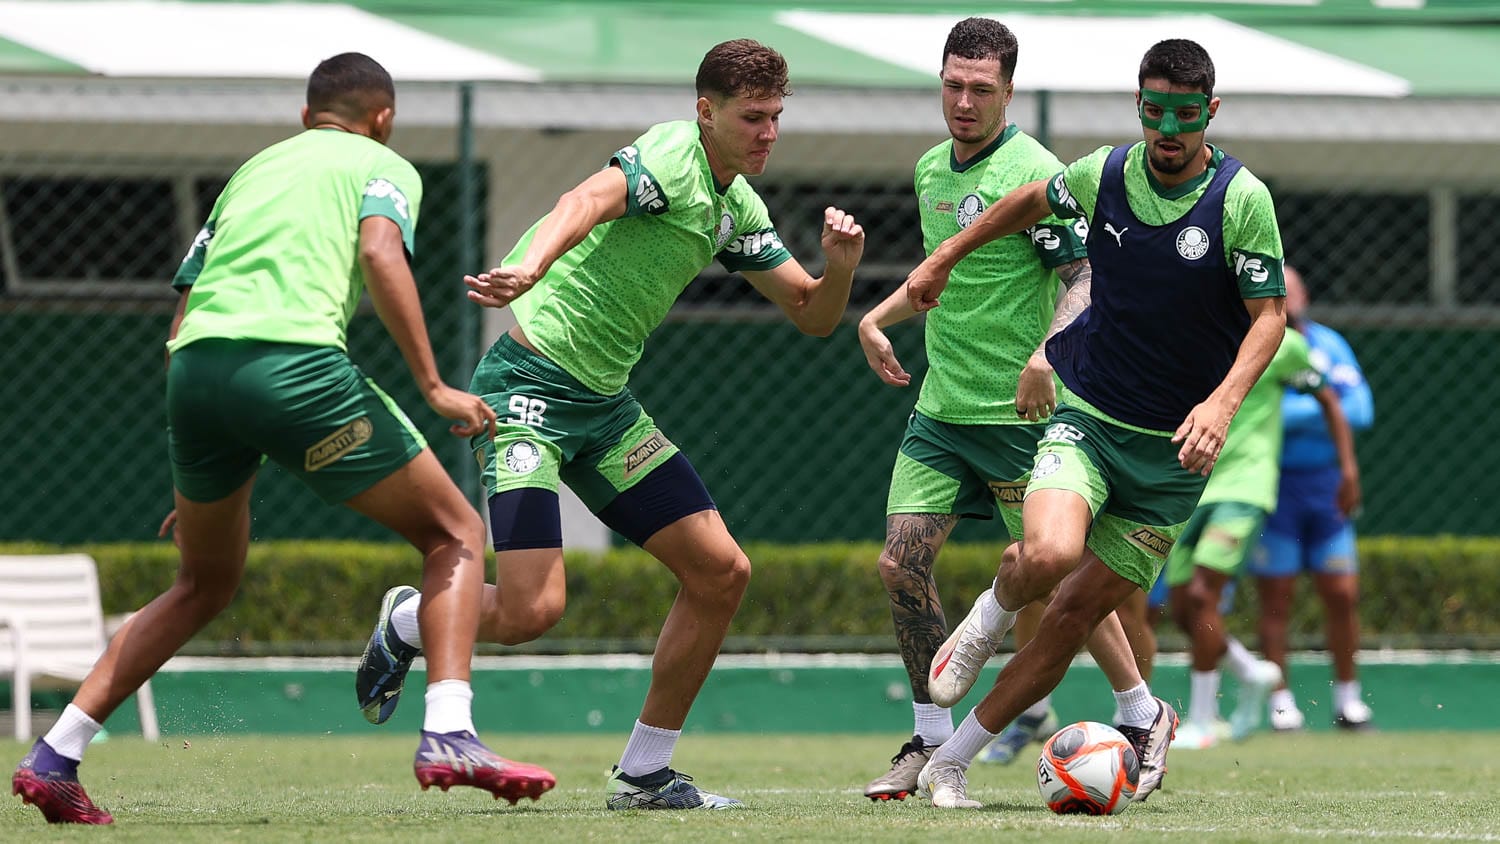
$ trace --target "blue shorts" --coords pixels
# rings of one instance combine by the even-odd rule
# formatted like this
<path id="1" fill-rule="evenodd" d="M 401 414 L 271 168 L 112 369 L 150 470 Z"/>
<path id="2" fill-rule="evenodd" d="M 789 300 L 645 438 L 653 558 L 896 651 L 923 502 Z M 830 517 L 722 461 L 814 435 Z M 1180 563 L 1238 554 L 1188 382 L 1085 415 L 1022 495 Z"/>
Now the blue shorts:
<path id="1" fill-rule="evenodd" d="M 1278 507 L 1267 521 L 1260 546 L 1251 557 L 1250 572 L 1259 577 L 1287 577 L 1301 573 L 1356 574 L 1358 567 L 1353 524 L 1337 509 L 1335 499 L 1341 478 L 1340 470 L 1336 467 L 1282 471 Z"/>

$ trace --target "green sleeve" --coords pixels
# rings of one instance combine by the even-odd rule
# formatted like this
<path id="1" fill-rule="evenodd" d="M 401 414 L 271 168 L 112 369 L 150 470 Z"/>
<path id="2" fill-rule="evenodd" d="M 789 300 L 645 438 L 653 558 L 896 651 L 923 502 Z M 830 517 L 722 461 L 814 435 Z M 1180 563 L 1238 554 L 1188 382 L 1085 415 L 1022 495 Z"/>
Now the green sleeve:
<path id="1" fill-rule="evenodd" d="M 1034 249 L 1043 265 L 1049 269 L 1054 269 L 1065 264 L 1087 257 L 1085 242 L 1088 230 L 1087 222 L 1082 216 L 1068 223 L 1054 215 L 1045 218 L 1027 231 Z"/>
<path id="2" fill-rule="evenodd" d="M 740 201 L 735 203 L 735 224 L 733 232 L 716 257 L 729 272 L 770 270 L 789 260 L 791 256 L 775 229 L 765 204 L 753 190 L 745 185 Z"/>
<path id="3" fill-rule="evenodd" d="M 667 213 L 670 203 L 666 188 L 648 166 L 638 140 L 636 144 L 629 145 L 619 150 L 612 156 L 610 164 L 621 168 L 627 180 L 627 200 L 626 217 L 648 214 L 658 216 Z"/>
<path id="4" fill-rule="evenodd" d="M 1053 178 L 1048 187 L 1048 200 L 1055 214 L 1060 218 L 1092 217 L 1104 166 L 1112 147 L 1104 146 L 1094 152 L 1067 165 L 1064 170 Z"/>
<path id="5" fill-rule="evenodd" d="M 412 165 L 399 157 L 393 155 L 373 173 L 365 184 L 359 214 L 360 221 L 373 216 L 387 217 L 400 227 L 403 243 L 408 255 L 415 255 L 415 233 L 422 193 L 421 179 Z"/>
<path id="6" fill-rule="evenodd" d="M 1301 393 L 1314 393 L 1326 384 L 1324 377 L 1311 360 L 1310 345 L 1303 335 L 1289 327 L 1271 365 L 1280 383 Z"/>
<path id="7" fill-rule="evenodd" d="M 215 232 L 218 208 L 216 204 L 213 214 L 199 231 L 174 276 L 172 286 L 179 290 L 189 288 L 194 285 L 204 266 L 207 248 Z"/>
<path id="8" fill-rule="evenodd" d="M 1283 249 L 1273 202 L 1269 191 L 1262 182 L 1247 170 L 1241 169 L 1228 186 L 1225 199 L 1224 237 L 1242 298 L 1263 298 L 1284 296 Z"/>

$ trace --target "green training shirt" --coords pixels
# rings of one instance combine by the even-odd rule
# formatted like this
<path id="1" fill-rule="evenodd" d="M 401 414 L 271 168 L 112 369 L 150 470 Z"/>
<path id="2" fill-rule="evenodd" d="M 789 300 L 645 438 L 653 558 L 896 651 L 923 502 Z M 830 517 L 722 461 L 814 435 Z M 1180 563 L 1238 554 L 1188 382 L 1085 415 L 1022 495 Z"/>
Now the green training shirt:
<path id="1" fill-rule="evenodd" d="M 1014 411 L 1019 372 L 1046 335 L 1054 313 L 1060 283 L 1053 268 L 1085 256 L 1086 221 L 1068 224 L 1053 215 L 1028 230 L 990 242 L 971 253 L 954 267 L 940 307 L 927 314 L 925 334 L 929 365 L 916 406 L 923 415 L 953 424 L 1029 424 Z M 973 222 L 987 208 L 1017 187 L 1055 174 L 1062 165 L 1052 153 L 1012 124 L 989 146 L 961 164 L 956 160 L 951 139 L 931 148 L 916 164 L 915 179 L 925 250 L 929 255 L 939 244 Z"/>
<path id="2" fill-rule="evenodd" d="M 592 390 L 610 396 L 622 390 L 643 351 L 645 338 L 658 326 L 682 291 L 716 258 L 729 271 L 773 269 L 790 258 L 770 220 L 765 204 L 741 175 L 724 187 L 715 183 L 695 121 L 677 121 L 655 125 L 633 143 L 615 153 L 609 164 L 620 167 L 627 179 L 627 211 L 624 217 L 597 225 L 582 242 L 559 258 L 531 290 L 510 305 L 525 334 L 537 349 Z M 519 264 L 540 225 L 540 220 L 520 240 L 502 263 Z"/>
<path id="3" fill-rule="evenodd" d="M 365 286 L 357 258 L 360 220 L 373 216 L 384 216 L 399 225 L 407 253 L 411 255 L 423 186 L 415 169 L 397 153 L 369 137 L 339 130 L 308 130 L 263 150 L 240 167 L 223 190 L 172 281 L 175 288 L 190 288 L 184 319 L 168 348 L 173 351 L 203 338 L 239 339 L 346 348 L 346 329 Z"/>
<path id="4" fill-rule="evenodd" d="M 1242 298 L 1261 298 L 1285 295 L 1282 261 L 1283 250 L 1272 199 L 1268 187 L 1243 166 L 1228 183 L 1224 199 L 1223 233 L 1225 261 L 1234 269 Z M 1140 141 L 1132 146 L 1126 158 L 1124 181 L 1131 212 L 1145 225 L 1164 226 L 1181 218 L 1191 210 L 1211 182 L 1225 154 L 1215 146 L 1206 172 L 1172 189 L 1162 186 L 1146 165 L 1146 144 Z M 1066 218 L 1081 216 L 1092 220 L 1103 169 L 1113 147 L 1105 146 L 1070 164 L 1048 184 L 1048 198 L 1056 214 Z"/>
<path id="5" fill-rule="evenodd" d="M 1249 503 L 1268 512 L 1274 510 L 1278 491 L 1280 453 L 1283 436 L 1282 403 L 1284 387 L 1311 394 L 1324 385 L 1323 377 L 1311 361 L 1309 343 L 1300 333 L 1288 328 L 1276 353 L 1263 374 L 1250 389 L 1230 425 L 1226 441 L 1199 504 L 1230 501 Z"/>

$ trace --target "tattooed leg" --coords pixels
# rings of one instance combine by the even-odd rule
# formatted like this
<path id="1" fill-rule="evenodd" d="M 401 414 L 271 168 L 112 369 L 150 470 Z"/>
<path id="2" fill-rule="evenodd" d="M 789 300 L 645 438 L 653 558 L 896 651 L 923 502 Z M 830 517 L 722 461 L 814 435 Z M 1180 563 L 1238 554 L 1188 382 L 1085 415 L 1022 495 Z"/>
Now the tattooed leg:
<path id="1" fill-rule="evenodd" d="M 952 514 L 898 514 L 888 517 L 886 542 L 879 563 L 879 573 L 888 593 L 899 650 L 909 676 L 915 703 L 931 703 L 927 689 L 927 678 L 933 656 L 947 637 L 946 623 L 933 575 L 935 557 L 960 517 Z"/>

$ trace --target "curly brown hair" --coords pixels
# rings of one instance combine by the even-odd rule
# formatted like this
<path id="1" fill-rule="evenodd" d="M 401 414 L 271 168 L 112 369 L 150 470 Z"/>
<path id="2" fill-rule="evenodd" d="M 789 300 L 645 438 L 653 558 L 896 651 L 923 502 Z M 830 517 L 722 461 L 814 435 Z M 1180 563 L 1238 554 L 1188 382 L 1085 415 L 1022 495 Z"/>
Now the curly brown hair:
<path id="1" fill-rule="evenodd" d="M 709 50 L 700 64 L 696 78 L 696 88 L 699 96 L 719 99 L 736 96 L 757 99 L 791 95 L 786 60 L 779 52 L 752 39 L 736 39 L 718 44 Z"/>

